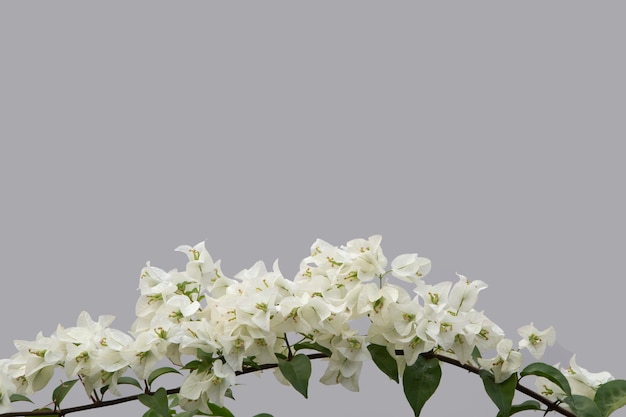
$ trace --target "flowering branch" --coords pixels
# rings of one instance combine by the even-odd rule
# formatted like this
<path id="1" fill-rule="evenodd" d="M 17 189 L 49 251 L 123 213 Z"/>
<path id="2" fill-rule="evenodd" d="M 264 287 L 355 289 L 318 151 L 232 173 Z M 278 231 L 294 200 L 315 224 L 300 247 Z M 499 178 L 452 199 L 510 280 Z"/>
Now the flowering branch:
<path id="1" fill-rule="evenodd" d="M 173 409 L 182 408 L 181 417 L 201 414 L 233 416 L 223 405 L 238 374 L 273 368 L 279 381 L 290 385 L 307 398 L 312 359 L 324 357 L 330 360 L 320 383 L 337 384 L 356 392 L 363 361 L 371 359 L 389 377 L 402 385 L 406 397 L 416 417 L 437 388 L 441 377 L 440 362 L 449 363 L 479 375 L 487 393 L 499 410 L 498 415 L 505 417 L 524 410 L 554 411 L 568 417 L 582 416 L 605 417 L 626 404 L 626 380 L 615 380 L 609 372 L 592 373 L 579 366 L 573 356 L 568 369 L 560 369 L 538 362 L 522 367 L 522 349 L 538 360 L 555 341 L 555 329 L 538 330 L 532 323 L 517 329 L 521 338 L 516 348 L 500 327 L 474 308 L 480 291 L 488 286 L 458 274 L 458 282 L 425 283 L 424 278 L 430 271 L 430 260 L 411 253 L 395 257 L 388 270 L 379 235 L 366 239 L 355 239 L 340 248 L 317 239 L 293 280 L 284 279 L 276 262 L 270 272 L 261 261 L 229 279 L 221 270 L 220 261 L 214 262 L 202 243 L 177 248 L 189 257 L 184 271 L 165 271 L 148 264 L 141 272 L 137 317 L 129 334 L 110 327 L 113 316 L 100 316 L 96 322 L 85 312 L 80 314 L 75 328 L 60 327 L 48 338 L 39 333 L 34 341 L 14 341 L 18 351 L 12 358 L 0 361 L 0 417 L 47 415 L 60 416 L 138 399 L 150 409 L 147 415 L 169 417 Z M 53 408 L 20 413 L 10 411 L 14 401 L 30 401 L 27 396 L 45 387 L 59 367 L 71 378 L 53 390 Z M 61 408 L 62 400 L 78 381 L 95 403 L 71 408 Z M 163 374 L 188 372 L 180 388 L 152 390 L 153 381 Z M 123 398 L 118 388 L 127 383 L 142 389 L 144 393 Z M 518 405 L 511 404 L 516 390 L 535 399 Z M 362 334 L 351 324 L 365 317 L 370 322 L 366 334 Z M 524 376 L 535 376 L 536 392 L 518 382 Z M 412 296 L 405 288 L 390 281 L 394 279 L 414 285 Z M 155 367 L 165 358 L 180 369 Z M 107 391 L 122 398 L 105 401 L 101 400 Z M 288 334 L 298 334 L 300 341 L 290 345 Z M 304 355 L 306 349 L 319 352 Z M 125 374 L 131 370 L 137 379 Z M 489 359 L 482 355 L 493 351 Z"/>
<path id="2" fill-rule="evenodd" d="M 40 411 L 20 412 L 12 412 L 0 414 L 0 417 L 19 417 L 42 416 L 49 416 L 53 415 L 61 417 L 73 413 L 116 405 L 137 400 L 141 394 L 136 394 L 105 401 L 101 401 L 76 407 L 72 407 L 57 411 L 44 410 Z M 516 389 L 547 406 L 547 411 L 554 411 L 566 417 L 576 417 L 576 415 L 570 411 L 563 408 L 539 394 L 524 386 L 518 382 Z M 468 364 L 463 364 L 456 360 L 449 357 L 431 352 L 421 354 L 427 358 L 434 358 L 447 363 L 466 370 L 477 375 L 480 373 L 480 369 Z M 259 369 L 249 368 L 235 374 L 239 375 L 260 371 L 278 367 L 278 364 L 265 364 L 259 365 Z M 307 354 L 308 359 L 312 359 L 329 358 L 324 353 Z M 179 394 L 180 387 L 165 390 L 167 395 Z M 396 354 L 403 355 L 403 351 L 397 351 Z M 149 392 L 146 394 L 153 394 L 153 392 Z"/>

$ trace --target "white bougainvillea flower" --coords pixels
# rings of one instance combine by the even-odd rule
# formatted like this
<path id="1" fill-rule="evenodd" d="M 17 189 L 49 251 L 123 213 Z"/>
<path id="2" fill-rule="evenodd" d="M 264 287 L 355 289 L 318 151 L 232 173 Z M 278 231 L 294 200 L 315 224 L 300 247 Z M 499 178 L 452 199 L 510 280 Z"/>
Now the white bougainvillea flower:
<path id="1" fill-rule="evenodd" d="M 537 377 L 535 380 L 536 391 L 547 398 L 551 401 L 562 401 L 566 396 L 565 392 L 557 385 L 546 378 L 541 377 Z M 553 367 L 558 368 L 558 364 Z"/>
<path id="2" fill-rule="evenodd" d="M 614 379 L 614 378 L 610 373 L 605 371 L 597 373 L 593 373 L 584 368 L 580 367 L 576 362 L 576 355 L 574 354 L 570 360 L 568 369 L 561 369 L 570 384 L 573 395 L 581 395 L 593 399 L 595 395 L 595 392 L 600 385 L 605 383 Z"/>
<path id="3" fill-rule="evenodd" d="M 359 392 L 359 379 L 363 362 L 359 361 L 353 361 L 345 357 L 340 353 L 333 353 L 329 361 L 328 367 L 320 379 L 320 382 L 326 385 L 331 385 L 340 384 L 347 389 L 354 392 Z"/>
<path id="4" fill-rule="evenodd" d="M 505 334 L 503 330 L 485 316 L 483 312 L 479 312 L 475 310 L 471 310 L 464 315 L 467 323 L 464 329 L 464 334 L 467 339 L 481 351 L 484 351 L 495 348 L 499 342 L 503 339 Z"/>
<path id="5" fill-rule="evenodd" d="M 10 397 L 17 392 L 15 382 L 9 375 L 9 367 L 11 363 L 11 359 L 0 359 L 0 413 L 4 413 L 11 410 L 11 402 Z"/>
<path id="6" fill-rule="evenodd" d="M 214 262 L 211 256 L 205 247 L 205 242 L 203 241 L 194 246 L 184 245 L 180 246 L 175 250 L 186 254 L 189 260 L 186 266 L 186 274 L 195 281 L 200 283 L 202 290 L 207 291 L 215 296 L 220 296 L 225 288 L 234 282 L 232 279 L 225 277 L 221 269 L 221 260 Z"/>
<path id="7" fill-rule="evenodd" d="M 526 348 L 535 359 L 539 360 L 543 355 L 547 346 L 553 346 L 556 339 L 556 334 L 554 329 L 551 325 L 548 329 L 541 331 L 534 327 L 533 322 L 528 325 L 523 326 L 518 329 L 518 334 L 523 338 L 519 342 L 519 348 L 522 349 Z"/>
<path id="8" fill-rule="evenodd" d="M 494 375 L 495 382 L 498 383 L 503 382 L 520 369 L 522 364 L 522 355 L 518 351 L 512 350 L 513 342 L 509 339 L 502 339 L 496 347 L 497 356 L 490 359 L 479 358 L 477 359 L 482 368 L 491 371 Z"/>
<path id="9" fill-rule="evenodd" d="M 348 259 L 341 267 L 341 272 L 344 276 L 344 280 L 366 282 L 380 276 L 384 275 L 387 263 L 387 259 L 384 255 L 380 246 L 383 237 L 379 235 L 374 235 L 366 239 L 354 239 L 350 241 L 342 248 L 347 253 Z"/>
<path id="10" fill-rule="evenodd" d="M 459 280 L 452 288 L 449 295 L 448 302 L 449 308 L 457 312 L 468 312 L 473 308 L 477 301 L 479 292 L 487 287 L 487 284 L 479 280 L 469 281 L 464 275 L 457 274 Z"/>
<path id="11" fill-rule="evenodd" d="M 203 412 L 208 414 L 212 414 L 207 404 L 208 401 L 223 407 L 226 390 L 234 385 L 236 376 L 235 372 L 229 365 L 224 363 L 220 360 L 216 360 L 213 364 L 211 371 L 199 372 L 195 370 L 190 373 L 181 386 L 179 395 L 182 400 L 180 404 L 183 409 L 191 410 L 198 409 Z"/>
<path id="12" fill-rule="evenodd" d="M 357 335 L 355 331 L 350 330 L 339 336 L 334 337 L 331 343 L 331 349 L 339 352 L 346 358 L 352 361 L 358 362 L 359 361 L 371 360 L 371 356 L 367 348 L 366 336 Z"/>
<path id="13" fill-rule="evenodd" d="M 401 297 L 404 301 L 409 301 L 409 296 L 403 288 L 392 285 L 386 285 L 379 289 L 379 284 L 368 283 L 367 284 L 359 285 L 350 290 L 346 297 L 346 304 L 353 307 L 347 307 L 353 314 L 351 319 L 357 319 L 368 313 L 371 316 L 381 314 L 392 304 L 398 302 Z"/>
<path id="14" fill-rule="evenodd" d="M 413 291 L 419 295 L 424 301 L 424 305 L 430 307 L 431 310 L 438 313 L 448 309 L 448 298 L 452 283 L 447 281 L 441 282 L 434 285 L 426 284 L 421 281 L 417 283 L 416 287 Z"/>
<path id="15" fill-rule="evenodd" d="M 19 375 L 26 383 L 24 390 L 26 394 L 31 394 L 45 387 L 50 380 L 54 373 L 54 368 L 64 362 L 66 353 L 64 344 L 55 337 L 44 337 L 41 331 L 36 336 L 36 341 L 15 340 L 14 343 L 18 351 L 12 359 L 15 364 L 20 364 L 16 367 L 23 370 L 23 374 Z M 19 376 L 14 373 L 14 378 Z"/>
<path id="16" fill-rule="evenodd" d="M 407 282 L 416 283 L 424 278 L 423 277 L 429 273 L 431 269 L 431 262 L 428 258 L 420 257 L 414 253 L 412 254 L 405 254 L 397 256 L 391 263 L 391 271 L 392 275 L 399 279 Z"/>

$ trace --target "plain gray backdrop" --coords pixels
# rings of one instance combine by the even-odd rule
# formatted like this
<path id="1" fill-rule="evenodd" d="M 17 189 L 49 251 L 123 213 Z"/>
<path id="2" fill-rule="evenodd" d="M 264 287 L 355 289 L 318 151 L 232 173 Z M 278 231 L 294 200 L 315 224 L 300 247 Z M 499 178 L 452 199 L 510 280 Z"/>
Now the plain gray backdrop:
<path id="1" fill-rule="evenodd" d="M 165 269 L 184 267 L 185 257 L 173 251 L 179 245 L 203 241 L 229 276 L 261 259 L 270 264 L 278 257 L 283 273 L 291 278 L 316 237 L 338 245 L 352 238 L 383 234 L 383 248 L 388 258 L 414 251 L 434 261 L 430 281 L 456 280 L 455 272 L 489 283 L 477 304 L 517 342 L 517 328 L 532 321 L 539 327 L 555 326 L 559 345 L 548 351 L 546 362 L 566 364 L 575 351 L 579 364 L 593 372 L 605 370 L 626 379 L 624 352 L 624 262 L 626 222 L 624 145 L 626 98 L 623 16 L 626 8 L 622 2 L 534 1 L 517 2 L 291 1 L 244 2 L 82 1 L 32 2 L 6 0 L 0 3 L 0 172 L 1 358 L 14 354 L 13 339 L 33 340 L 39 330 L 49 336 L 59 323 L 72 327 L 80 311 L 117 316 L 114 327 L 127 331 L 133 321 L 139 273 L 146 261 Z M 271 373 L 240 378 L 229 407 L 240 417 L 268 411 L 276 417 L 412 415 L 401 389 L 369 364 L 363 369 L 360 394 L 318 383 L 325 364 L 316 362 L 308 401 L 291 388 L 278 385 Z M 497 414 L 478 378 L 444 365 L 442 384 L 422 413 L 428 416 Z M 88 412 L 83 416 L 142 415 L 144 407 L 136 403 Z M 78 389 L 66 402 L 83 403 L 85 398 Z M 50 390 L 38 397 L 38 406 L 47 402 Z"/>

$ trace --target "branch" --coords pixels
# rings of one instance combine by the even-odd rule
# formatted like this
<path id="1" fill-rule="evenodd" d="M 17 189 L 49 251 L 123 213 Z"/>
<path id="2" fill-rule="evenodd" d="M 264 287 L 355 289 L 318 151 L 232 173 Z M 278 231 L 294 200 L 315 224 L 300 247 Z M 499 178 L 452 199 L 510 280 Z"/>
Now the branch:
<path id="1" fill-rule="evenodd" d="M 0 417 L 19 417 L 42 416 L 55 416 L 62 417 L 68 414 L 83 411 L 115 405 L 137 400 L 140 394 L 105 401 L 101 401 L 94 403 L 55 411 L 51 410 L 47 410 L 24 412 L 12 412 L 0 414 Z M 523 393 L 540 402 L 546 406 L 548 411 L 554 411 L 566 417 L 577 417 L 575 414 L 552 402 L 538 393 L 522 385 L 518 381 L 516 390 Z M 480 370 L 472 365 L 462 363 L 452 358 L 431 352 L 421 353 L 426 359 L 435 358 L 441 361 L 466 370 L 470 372 L 478 375 Z M 248 368 L 241 371 L 237 371 L 236 375 L 246 374 L 278 367 L 278 364 L 263 364 L 252 368 Z M 328 356 L 322 353 L 306 355 L 311 359 L 318 359 L 327 358 Z M 167 395 L 179 393 L 180 387 L 166 390 Z M 398 350 L 394 353 L 398 355 L 403 355 L 403 350 Z M 153 392 L 148 392 L 148 394 L 153 394 Z"/>
<path id="2" fill-rule="evenodd" d="M 570 411 L 549 400 L 549 399 L 521 384 L 518 379 L 516 390 L 523 393 L 540 402 L 546 406 L 548 411 L 554 411 L 566 417 L 579 417 Z M 479 375 L 480 369 L 468 364 L 464 364 L 454 359 L 440 354 L 436 354 L 432 352 L 421 353 L 427 358 L 436 358 L 441 361 L 461 368 L 475 374 Z M 403 353 L 401 350 L 396 352 L 396 354 L 402 355 Z"/>

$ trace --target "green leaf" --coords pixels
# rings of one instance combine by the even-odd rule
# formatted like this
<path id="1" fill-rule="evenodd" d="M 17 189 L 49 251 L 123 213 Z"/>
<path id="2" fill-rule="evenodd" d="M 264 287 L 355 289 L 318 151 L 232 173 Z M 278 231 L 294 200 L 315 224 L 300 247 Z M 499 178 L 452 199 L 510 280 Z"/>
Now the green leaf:
<path id="1" fill-rule="evenodd" d="M 202 361 L 196 360 L 192 360 L 183 366 L 182 369 L 195 370 L 196 370 L 202 365 Z"/>
<path id="2" fill-rule="evenodd" d="M 257 370 L 261 370 L 261 366 L 253 359 L 257 358 L 255 356 L 245 357 L 242 364 L 244 368 Z"/>
<path id="3" fill-rule="evenodd" d="M 302 342 L 294 345 L 294 348 L 297 350 L 307 349 L 317 351 L 324 354 L 329 357 L 332 355 L 332 352 L 327 348 L 315 342 Z"/>
<path id="4" fill-rule="evenodd" d="M 224 395 L 229 398 L 233 400 L 235 400 L 233 393 L 231 388 L 227 388 Z"/>
<path id="5" fill-rule="evenodd" d="M 517 385 L 517 374 L 515 373 L 511 375 L 508 379 L 500 383 L 496 383 L 493 374 L 485 370 L 480 370 L 480 376 L 483 381 L 484 388 L 488 395 L 499 410 L 499 415 L 502 417 L 508 417 L 511 415 L 512 403 Z"/>
<path id="6" fill-rule="evenodd" d="M 78 380 L 79 379 L 72 380 L 63 382 L 58 386 L 54 390 L 52 396 L 52 400 L 57 407 L 59 407 L 61 403 L 68 393 Z"/>
<path id="7" fill-rule="evenodd" d="M 197 358 L 202 361 L 207 362 L 212 362 L 216 359 L 214 358 L 213 357 L 213 353 L 206 352 L 199 348 L 197 348 L 196 353 Z"/>
<path id="8" fill-rule="evenodd" d="M 173 417 L 192 417 L 198 415 L 197 410 L 195 411 L 187 411 L 175 414 Z"/>
<path id="9" fill-rule="evenodd" d="M 420 355 L 414 364 L 405 368 L 403 376 L 403 389 L 406 397 L 410 405 L 414 412 L 415 417 L 419 416 L 422 409 L 427 400 L 434 394 L 439 384 L 442 375 L 439 361 L 435 358 L 427 359 Z"/>
<path id="10" fill-rule="evenodd" d="M 573 395 L 570 397 L 566 397 L 563 401 L 570 406 L 575 415 L 579 417 L 602 417 L 599 409 L 595 402 L 587 397 L 579 395 Z"/>
<path id="11" fill-rule="evenodd" d="M 278 367 L 285 378 L 290 382 L 292 386 L 306 398 L 308 398 L 308 383 L 312 372 L 310 359 L 305 354 L 297 354 L 290 359 L 292 360 L 285 360 L 278 357 Z"/>
<path id="12" fill-rule="evenodd" d="M 392 357 L 385 346 L 373 344 L 369 344 L 367 347 L 372 357 L 372 360 L 381 371 L 397 383 L 399 383 L 398 366 L 396 359 Z"/>
<path id="13" fill-rule="evenodd" d="M 528 400 L 521 404 L 511 406 L 509 415 L 512 415 L 519 412 L 529 410 L 541 410 L 541 406 L 539 402 L 532 400 Z M 500 411 L 497 415 L 497 417 L 503 417 L 503 415 Z"/>
<path id="14" fill-rule="evenodd" d="M 267 413 L 260 413 L 262 414 L 258 414 L 252 417 L 273 417 L 273 416 Z"/>
<path id="15" fill-rule="evenodd" d="M 119 385 L 132 385 L 140 389 L 140 390 L 143 389 L 139 381 L 131 377 L 119 377 L 117 383 Z"/>
<path id="16" fill-rule="evenodd" d="M 478 358 L 482 358 L 480 351 L 477 346 L 474 346 L 471 356 L 473 358 L 475 363 L 480 367 L 480 365 L 478 361 L 477 360 Z"/>
<path id="17" fill-rule="evenodd" d="M 139 394 L 138 397 L 139 401 L 153 411 L 156 416 L 161 417 L 170 417 L 169 410 L 167 394 L 165 388 L 160 388 L 152 394 Z"/>
<path id="18" fill-rule="evenodd" d="M 520 372 L 520 378 L 528 375 L 533 375 L 543 377 L 549 380 L 559 386 L 567 396 L 571 396 L 571 389 L 569 383 L 561 371 L 551 366 L 544 363 L 536 362 L 537 363 L 532 363 L 527 366 Z"/>
<path id="19" fill-rule="evenodd" d="M 212 413 L 213 416 L 226 417 L 234 417 L 234 416 L 231 411 L 224 407 L 219 406 L 216 404 L 209 402 L 208 404 L 209 408 Z"/>
<path id="20" fill-rule="evenodd" d="M 27 402 L 33 403 L 34 402 L 27 397 L 23 395 L 19 394 L 12 394 L 10 397 L 10 402 L 26 401 Z"/>
<path id="21" fill-rule="evenodd" d="M 602 417 L 607 417 L 616 410 L 626 405 L 626 380 L 613 380 L 600 385 L 596 392 L 594 400 L 600 412 Z"/>
<path id="22" fill-rule="evenodd" d="M 184 365 L 182 369 L 196 370 L 200 373 L 212 370 L 213 362 L 218 359 L 213 357 L 213 353 L 208 353 L 198 348 L 196 352 L 197 359 L 193 360 L 188 363 Z"/>
<path id="23" fill-rule="evenodd" d="M 144 390 L 143 389 L 139 381 L 131 377 L 120 377 L 117 382 L 118 386 L 121 385 L 132 385 L 140 389 L 140 390 Z M 108 391 L 109 387 L 109 385 L 104 385 L 100 390 L 101 394 L 103 395 Z"/>
<path id="24" fill-rule="evenodd" d="M 147 380 L 148 384 L 148 386 L 152 386 L 151 385 L 155 379 L 162 375 L 169 373 L 175 373 L 179 374 L 181 373 L 177 370 L 173 368 L 169 367 L 162 367 L 152 371 Z"/>
<path id="25" fill-rule="evenodd" d="M 52 413 L 50 414 L 38 414 L 38 417 L 53 416 L 58 417 L 58 413 L 51 409 L 47 407 L 43 408 L 41 408 L 33 410 L 33 412 L 42 412 L 49 411 Z"/>

